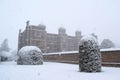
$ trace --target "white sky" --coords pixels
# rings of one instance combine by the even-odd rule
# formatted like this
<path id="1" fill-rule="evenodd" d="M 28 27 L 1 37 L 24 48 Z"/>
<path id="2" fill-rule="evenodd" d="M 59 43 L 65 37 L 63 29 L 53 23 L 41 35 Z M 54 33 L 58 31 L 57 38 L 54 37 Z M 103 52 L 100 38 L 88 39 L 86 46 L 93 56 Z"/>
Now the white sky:
<path id="1" fill-rule="evenodd" d="M 0 43 L 6 38 L 8 38 L 9 42 L 9 47 L 10 45 L 11 49 L 16 49 L 17 47 L 18 37 L 18 33 L 19 29 L 22 29 L 22 32 L 25 28 L 25 25 L 27 20 L 30 20 L 30 24 L 37 25 L 41 23 L 46 25 L 47 29 L 47 32 L 52 33 L 57 33 L 58 31 L 58 29 L 61 25 L 62 24 L 65 29 L 66 27 L 67 34 L 70 35 L 74 35 L 76 30 L 77 30 L 81 31 L 83 35 L 93 33 L 94 33 L 99 36 L 98 37 L 99 42 L 100 42 L 105 38 L 107 38 L 111 40 L 119 45 L 120 45 L 120 36 L 119 38 L 120 32 L 120 0 L 0 0 Z"/>

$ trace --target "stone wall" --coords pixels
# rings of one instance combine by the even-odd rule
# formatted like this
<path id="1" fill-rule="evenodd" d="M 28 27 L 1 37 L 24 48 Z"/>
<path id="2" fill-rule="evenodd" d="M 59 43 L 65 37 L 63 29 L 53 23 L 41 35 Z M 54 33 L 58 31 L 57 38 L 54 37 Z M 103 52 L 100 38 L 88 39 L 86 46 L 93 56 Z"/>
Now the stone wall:
<path id="1" fill-rule="evenodd" d="M 120 51 L 102 51 L 102 61 L 105 62 L 111 62 L 120 63 Z"/>
<path id="2" fill-rule="evenodd" d="M 71 54 L 54 54 L 48 55 L 44 55 L 44 61 L 48 61 L 57 62 L 64 62 L 67 63 L 65 62 L 70 63 L 78 63 L 78 59 L 79 57 L 77 53 L 73 53 Z"/>
<path id="3" fill-rule="evenodd" d="M 78 52 L 76 51 L 74 52 L 70 53 L 72 52 L 63 53 L 65 52 L 59 53 L 53 53 L 55 54 L 47 53 L 49 54 L 44 54 L 44 61 L 46 61 L 58 62 L 71 63 L 78 64 L 78 58 L 79 60 Z M 120 67 L 120 50 L 116 50 L 112 51 L 101 51 L 102 59 L 102 65 L 105 66 L 109 66 Z"/>

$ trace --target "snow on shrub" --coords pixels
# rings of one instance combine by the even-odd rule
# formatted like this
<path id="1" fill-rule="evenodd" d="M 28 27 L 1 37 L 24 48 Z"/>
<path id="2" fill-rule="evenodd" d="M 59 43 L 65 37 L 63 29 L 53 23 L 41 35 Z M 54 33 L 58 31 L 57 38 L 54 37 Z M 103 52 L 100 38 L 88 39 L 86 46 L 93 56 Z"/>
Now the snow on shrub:
<path id="1" fill-rule="evenodd" d="M 10 52 L 4 51 L 0 51 L 1 62 L 2 61 L 10 61 L 11 60 L 12 54 Z"/>
<path id="2" fill-rule="evenodd" d="M 26 46 L 22 48 L 21 48 L 18 53 L 18 57 L 17 64 L 24 65 L 38 65 L 43 64 L 43 58 L 41 50 L 37 47 L 35 46 Z"/>
<path id="3" fill-rule="evenodd" d="M 79 70 L 82 72 L 100 72 L 101 70 L 101 56 L 100 49 L 98 45 L 98 43 L 96 39 L 97 38 L 93 38 L 95 37 L 88 35 L 90 36 L 86 36 L 84 37 L 80 40 L 79 49 Z"/>

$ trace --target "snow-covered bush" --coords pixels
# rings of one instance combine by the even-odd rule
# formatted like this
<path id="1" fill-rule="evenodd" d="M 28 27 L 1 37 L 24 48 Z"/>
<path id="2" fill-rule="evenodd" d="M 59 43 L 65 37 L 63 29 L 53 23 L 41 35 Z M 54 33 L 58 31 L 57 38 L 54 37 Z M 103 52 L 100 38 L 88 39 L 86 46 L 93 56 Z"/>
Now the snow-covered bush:
<path id="1" fill-rule="evenodd" d="M 1 62 L 2 61 L 11 61 L 11 56 L 12 56 L 10 52 L 2 51 L 0 51 Z"/>
<path id="2" fill-rule="evenodd" d="M 83 37 L 80 41 L 79 48 L 79 70 L 82 72 L 100 72 L 101 70 L 101 56 L 100 49 L 98 45 L 98 43 L 96 39 L 97 38 L 95 38 L 92 36 L 87 36 Z"/>
<path id="3" fill-rule="evenodd" d="M 11 57 L 11 58 L 13 61 L 17 61 L 18 57 L 17 52 L 19 51 L 16 50 L 15 50 L 11 51 L 12 56 Z"/>
<path id="4" fill-rule="evenodd" d="M 18 57 L 17 64 L 24 65 L 38 65 L 43 64 L 43 58 L 41 50 L 37 47 L 35 46 L 26 46 L 22 48 L 21 48 L 18 53 Z"/>

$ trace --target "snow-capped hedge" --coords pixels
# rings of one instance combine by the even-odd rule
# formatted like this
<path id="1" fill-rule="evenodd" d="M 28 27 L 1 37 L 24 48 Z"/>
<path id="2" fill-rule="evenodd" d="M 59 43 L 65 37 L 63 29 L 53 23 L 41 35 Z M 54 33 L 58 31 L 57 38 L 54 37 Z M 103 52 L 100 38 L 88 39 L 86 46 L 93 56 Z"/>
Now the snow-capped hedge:
<path id="1" fill-rule="evenodd" d="M 7 61 L 12 60 L 11 57 L 12 59 L 12 54 L 9 52 L 4 51 L 0 51 L 0 57 L 1 61 Z"/>
<path id="2" fill-rule="evenodd" d="M 9 52 L 3 51 L 1 53 L 0 51 L 0 56 L 7 57 L 11 57 L 13 55 Z"/>
<path id="3" fill-rule="evenodd" d="M 43 64 L 43 58 L 41 50 L 37 47 L 35 46 L 26 46 L 22 48 L 21 48 L 18 53 L 18 57 L 17 64 L 26 65 L 36 65 Z"/>
<path id="4" fill-rule="evenodd" d="M 100 49 L 98 45 L 98 43 L 96 39 L 97 38 L 95 38 L 92 36 L 86 36 L 88 37 L 83 37 L 80 42 L 79 47 L 79 67 L 80 71 L 85 72 L 100 72 L 101 70 L 101 56 Z"/>

